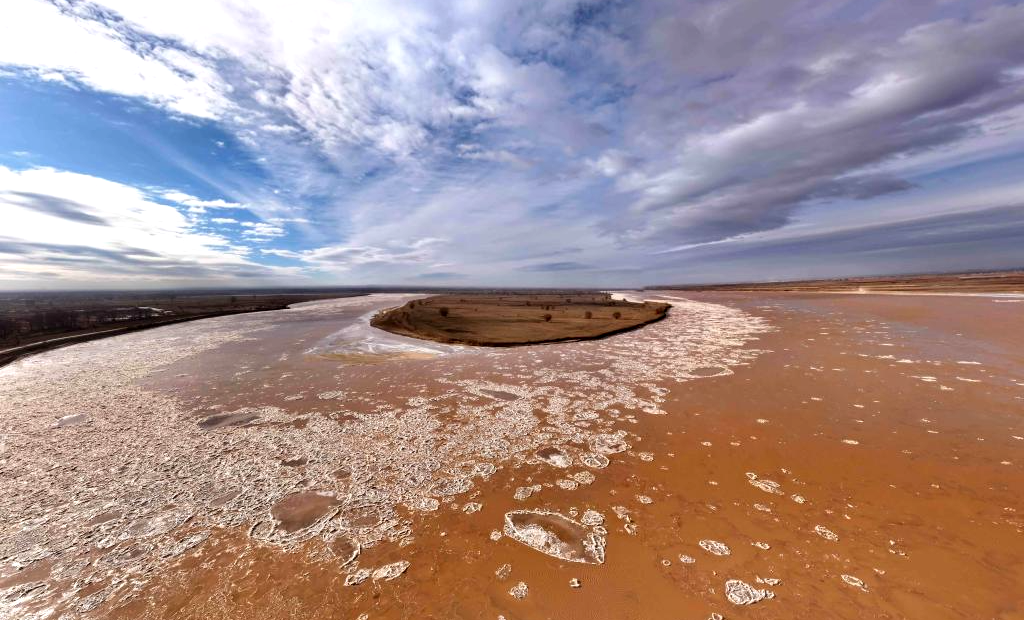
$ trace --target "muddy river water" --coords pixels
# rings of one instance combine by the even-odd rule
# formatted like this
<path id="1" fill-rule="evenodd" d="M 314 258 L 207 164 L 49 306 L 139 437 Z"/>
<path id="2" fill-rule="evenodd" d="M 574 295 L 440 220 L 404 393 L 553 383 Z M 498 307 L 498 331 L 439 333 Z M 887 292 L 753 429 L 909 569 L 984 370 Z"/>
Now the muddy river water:
<path id="1" fill-rule="evenodd" d="M 0 618 L 808 618 L 1024 618 L 1024 303 L 987 297 L 646 292 L 623 294 L 673 303 L 668 318 L 640 330 L 596 341 L 500 349 L 447 346 L 394 336 L 368 327 L 369 316 L 413 296 L 381 295 L 300 304 L 286 311 L 231 316 L 158 328 L 48 352 L 0 369 Z"/>

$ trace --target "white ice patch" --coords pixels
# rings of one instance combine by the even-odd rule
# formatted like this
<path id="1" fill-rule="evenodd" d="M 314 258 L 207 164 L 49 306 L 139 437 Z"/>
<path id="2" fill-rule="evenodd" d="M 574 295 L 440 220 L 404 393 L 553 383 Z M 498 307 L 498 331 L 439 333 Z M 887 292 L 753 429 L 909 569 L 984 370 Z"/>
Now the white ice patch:
<path id="1" fill-rule="evenodd" d="M 372 578 L 375 582 L 381 580 L 388 581 L 393 580 L 401 575 L 407 570 L 410 565 L 408 561 L 403 560 L 382 566 L 373 571 Z"/>
<path id="2" fill-rule="evenodd" d="M 604 563 L 606 541 L 603 535 L 559 513 L 548 511 L 538 511 L 520 510 L 506 513 L 504 528 L 505 535 L 529 547 L 553 557 L 572 562 L 599 564 Z"/>
<path id="3" fill-rule="evenodd" d="M 842 580 L 849 585 L 856 587 L 864 591 L 867 591 L 867 587 L 864 582 L 860 579 L 854 576 L 846 574 L 842 574 L 841 577 Z"/>
<path id="4" fill-rule="evenodd" d="M 783 495 L 780 484 L 774 481 L 761 479 L 754 472 L 747 472 L 746 475 L 750 484 L 767 493 L 779 495 Z"/>
<path id="5" fill-rule="evenodd" d="M 763 600 L 774 598 L 774 593 L 766 589 L 758 589 L 740 580 L 732 579 L 725 582 L 725 595 L 728 601 L 735 605 L 749 605 L 757 603 Z"/>
<path id="6" fill-rule="evenodd" d="M 815 533 L 816 533 L 823 538 L 830 541 L 839 541 L 839 536 L 827 528 L 821 525 L 816 525 L 814 528 Z"/>
<path id="7" fill-rule="evenodd" d="M 707 552 L 717 556 L 729 556 L 731 552 L 730 548 L 725 544 L 721 542 L 709 539 L 704 539 L 699 541 L 699 546 Z"/>

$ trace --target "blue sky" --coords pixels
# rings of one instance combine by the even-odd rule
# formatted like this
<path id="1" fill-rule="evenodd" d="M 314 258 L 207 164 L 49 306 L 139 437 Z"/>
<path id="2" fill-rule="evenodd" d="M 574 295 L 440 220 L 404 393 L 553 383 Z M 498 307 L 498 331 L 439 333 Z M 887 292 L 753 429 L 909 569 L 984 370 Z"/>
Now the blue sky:
<path id="1" fill-rule="evenodd" d="M 388 0 L 380 2 L 183 0 L 172 3 L 137 0 L 7 0 L 0 9 L 0 289 L 377 284 L 622 287 L 659 283 L 781 279 L 880 273 L 1024 267 L 1024 4 L 982 0 L 903 3 L 860 0 L 633 1 L 629 2 Z"/>

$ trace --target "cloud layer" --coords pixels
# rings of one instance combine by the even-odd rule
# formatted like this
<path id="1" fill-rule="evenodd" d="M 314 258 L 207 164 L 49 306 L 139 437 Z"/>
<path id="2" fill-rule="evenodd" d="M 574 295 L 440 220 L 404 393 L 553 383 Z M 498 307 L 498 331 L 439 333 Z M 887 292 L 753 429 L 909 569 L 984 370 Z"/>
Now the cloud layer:
<path id="1" fill-rule="evenodd" d="M 181 0 L 177 2 L 10 0 L 0 11 L 0 65 L 24 79 L 49 80 L 145 102 L 189 122 L 212 122 L 228 130 L 263 166 L 283 205 L 261 219 L 240 223 L 231 241 L 248 248 L 246 268 L 272 257 L 314 277 L 355 282 L 440 281 L 509 284 L 622 284 L 671 279 L 675 259 L 681 275 L 699 261 L 712 274 L 720 243 L 746 249 L 749 237 L 804 230 L 850 230 L 850 217 L 872 224 L 938 216 L 928 200 L 943 174 L 969 185 L 962 167 L 1024 156 L 1024 4 L 988 0 L 882 3 L 859 0 L 644 0 L 640 2 L 387 0 L 383 2 Z M 7 192 L 7 203 L 77 225 L 100 226 L 87 218 L 110 218 L 73 194 L 28 196 Z M 242 206 L 236 195 L 201 199 L 179 191 L 161 196 L 199 216 Z M 966 229 L 977 204 L 947 207 Z M 1000 266 L 1024 266 L 1024 254 L 997 250 Z M 730 275 L 759 278 L 756 255 Z M 984 204 L 1010 219 L 1015 204 Z M 229 214 L 218 213 L 208 224 L 236 226 Z M 893 263 L 892 272 L 919 261 L 917 255 Z M 955 268 L 972 268 L 971 257 L 959 253 Z M 997 186 L 1015 180 L 1005 174 L 989 180 Z M 801 272 L 794 261 L 782 272 Z"/>
<path id="2" fill-rule="evenodd" d="M 297 275 L 293 269 L 268 267 L 248 259 L 249 249 L 231 244 L 227 238 L 205 229 L 201 222 L 183 212 L 183 205 L 166 204 L 136 188 L 89 176 L 44 168 L 16 171 L 0 166 L 0 209 L 4 215 L 4 224 L 0 229 L 0 284 L 7 288 L 29 288 L 43 284 L 68 288 L 91 286 L 119 288 L 134 286 L 179 286 L 212 281 L 233 284 L 264 284 Z"/>

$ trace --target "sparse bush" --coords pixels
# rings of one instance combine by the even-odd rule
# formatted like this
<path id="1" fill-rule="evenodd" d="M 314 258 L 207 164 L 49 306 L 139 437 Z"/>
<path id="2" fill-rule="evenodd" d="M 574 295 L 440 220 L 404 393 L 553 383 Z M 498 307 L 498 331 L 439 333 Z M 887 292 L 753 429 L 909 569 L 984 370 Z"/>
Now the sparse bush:
<path id="1" fill-rule="evenodd" d="M 439 308 L 439 314 L 443 317 L 447 317 L 449 314 L 449 308 L 447 307 L 443 307 Z"/>
<path id="2" fill-rule="evenodd" d="M 543 315 L 543 320 L 544 318 L 545 322 L 550 322 L 552 319 L 552 315 L 549 313 L 547 313 Z"/>
<path id="3" fill-rule="evenodd" d="M 620 319 L 621 317 L 621 312 L 616 311 L 613 314 L 614 319 Z"/>

